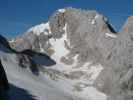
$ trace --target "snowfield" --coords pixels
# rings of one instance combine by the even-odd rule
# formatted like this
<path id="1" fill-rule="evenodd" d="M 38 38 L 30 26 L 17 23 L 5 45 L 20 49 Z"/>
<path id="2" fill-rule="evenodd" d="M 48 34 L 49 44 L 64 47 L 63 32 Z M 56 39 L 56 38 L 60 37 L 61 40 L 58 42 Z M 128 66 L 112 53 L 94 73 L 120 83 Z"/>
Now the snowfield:
<path id="1" fill-rule="evenodd" d="M 2 52 L 0 52 L 0 56 L 2 60 L 2 64 L 3 64 L 7 74 L 7 76 L 11 85 L 11 90 L 10 92 L 12 100 L 50 100 L 106 100 L 106 96 L 103 94 L 99 92 L 93 87 L 91 87 L 83 88 L 83 91 L 80 92 L 76 91 L 71 91 L 72 88 L 73 90 L 74 81 L 77 82 L 76 80 L 72 81 L 71 81 L 67 79 L 63 78 L 58 81 L 51 80 L 48 76 L 44 76 L 44 74 L 40 72 L 40 75 L 38 76 L 34 75 L 29 69 L 24 69 L 20 67 L 17 65 L 16 56 L 15 54 L 10 54 Z M 83 81 L 82 79 L 81 81 Z M 23 93 L 22 91 L 23 89 Z"/>
<path id="2" fill-rule="evenodd" d="M 15 55 L 9 55 L 5 54 L 4 57 L 8 56 L 8 62 L 6 62 L 2 60 L 2 64 L 3 64 L 7 73 L 7 76 L 9 80 L 10 84 L 11 84 L 22 89 L 26 90 L 31 96 L 32 94 L 34 99 L 35 97 L 35 100 L 82 100 L 80 99 L 62 91 L 52 85 L 51 84 L 49 80 L 40 74 L 39 76 L 36 76 L 31 73 L 31 72 L 26 69 L 25 70 L 16 65 L 16 62 L 13 63 L 14 59 L 15 59 Z M 18 99 L 15 98 L 19 98 L 19 100 L 24 100 L 29 100 L 28 97 L 23 98 L 15 97 L 14 95 L 18 94 L 17 93 L 17 90 L 16 93 L 12 93 L 10 94 L 15 94 L 13 95 L 11 95 L 12 100 L 18 100 Z M 21 96 L 21 94 L 18 95 Z"/>

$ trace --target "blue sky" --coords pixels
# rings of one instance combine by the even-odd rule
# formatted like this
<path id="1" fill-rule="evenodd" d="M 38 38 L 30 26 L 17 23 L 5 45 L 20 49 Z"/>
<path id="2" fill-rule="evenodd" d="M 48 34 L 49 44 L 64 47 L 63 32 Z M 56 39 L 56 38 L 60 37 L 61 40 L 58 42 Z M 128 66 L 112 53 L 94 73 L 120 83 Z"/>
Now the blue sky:
<path id="1" fill-rule="evenodd" d="M 128 16 L 132 15 L 133 13 L 133 11 L 132 0 L 0 0 L 0 34 L 2 34 L 6 36 L 11 37 L 21 34 L 27 30 L 29 28 L 34 25 L 39 24 L 42 22 L 46 22 L 52 13 L 56 10 L 60 8 L 68 7 L 72 7 L 85 9 L 96 10 L 101 13 L 105 15 L 108 19 L 109 18 L 110 23 L 118 30 L 119 30 L 126 20 Z"/>

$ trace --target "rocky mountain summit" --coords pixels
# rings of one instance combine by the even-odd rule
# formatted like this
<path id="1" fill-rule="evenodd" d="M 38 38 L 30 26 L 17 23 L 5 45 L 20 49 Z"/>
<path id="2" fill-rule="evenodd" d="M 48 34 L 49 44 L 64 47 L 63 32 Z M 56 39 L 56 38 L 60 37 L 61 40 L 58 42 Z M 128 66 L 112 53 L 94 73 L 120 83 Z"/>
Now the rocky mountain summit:
<path id="1" fill-rule="evenodd" d="M 50 22 L 40 24 L 40 25 L 35 26 L 30 29 L 21 36 L 16 39 L 15 40 L 12 45 L 18 50 L 21 51 L 24 49 L 30 49 L 41 52 L 45 52 L 50 55 L 54 54 L 55 51 L 53 47 L 55 46 L 54 44 L 58 43 L 58 41 L 63 42 L 62 44 L 66 50 L 70 51 L 67 55 L 73 55 L 79 54 L 78 58 L 82 61 L 89 59 L 94 59 L 98 58 L 96 52 L 101 52 L 100 58 L 101 58 L 101 54 L 103 56 L 107 55 L 108 52 L 113 45 L 112 40 L 117 37 L 116 36 L 115 32 L 104 16 L 95 11 L 87 11 L 71 8 L 67 8 L 65 9 L 56 11 L 51 17 L 49 21 Z M 60 46 L 56 45 L 56 47 Z M 104 45 L 106 46 L 108 47 L 104 47 Z M 87 58 L 84 56 L 85 54 Z M 101 60 L 100 59 L 96 59 L 99 60 Z"/>
<path id="2" fill-rule="evenodd" d="M 133 100 L 132 87 L 133 84 L 132 79 L 132 67 L 133 63 L 132 58 L 133 58 L 132 54 L 133 48 L 133 34 L 132 28 L 133 26 L 132 21 L 133 17 L 129 17 L 127 21 L 120 32 L 117 33 L 113 28 L 106 17 L 99 13 L 95 11 L 91 10 L 83 10 L 72 8 L 66 8 L 58 10 L 52 15 L 47 23 L 43 23 L 35 26 L 26 31 L 22 36 L 18 37 L 12 41 L 10 43 L 13 48 L 20 52 L 24 51 L 29 54 L 33 51 L 41 53 L 45 53 L 53 59 L 57 63 L 54 65 L 44 70 L 46 73 L 50 73 L 51 78 L 57 81 L 55 84 L 58 88 L 59 86 L 61 90 L 66 91 L 74 95 L 78 96 L 84 100 L 106 100 L 106 96 L 108 100 Z M 68 90 L 63 90 L 64 86 L 68 87 Z M 96 92 L 95 88 L 96 89 L 100 90 Z M 46 60 L 42 60 L 43 63 Z"/>

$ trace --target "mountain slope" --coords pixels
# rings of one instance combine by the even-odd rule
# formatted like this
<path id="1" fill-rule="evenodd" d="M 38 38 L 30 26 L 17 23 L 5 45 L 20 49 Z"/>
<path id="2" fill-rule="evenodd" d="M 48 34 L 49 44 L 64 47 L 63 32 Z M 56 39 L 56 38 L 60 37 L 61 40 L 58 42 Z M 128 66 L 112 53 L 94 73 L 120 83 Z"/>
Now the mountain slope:
<path id="1" fill-rule="evenodd" d="M 117 34 L 106 18 L 101 14 L 95 11 L 91 10 L 90 11 L 72 8 L 68 7 L 70 8 L 59 9 L 52 15 L 47 23 L 43 23 L 39 25 L 33 27 L 27 31 L 21 36 L 15 39 L 11 44 L 14 48 L 21 52 L 26 49 L 29 49 L 38 52 L 45 53 L 51 57 L 56 63 L 50 67 L 40 70 L 43 72 L 44 76 L 48 78 L 51 84 L 60 90 L 69 93 L 74 96 L 81 98 L 84 100 L 92 99 L 90 100 L 105 100 L 107 97 L 107 100 L 132 100 L 133 94 L 133 88 L 132 90 L 133 84 L 132 80 L 133 74 L 133 60 L 132 62 L 133 56 L 133 32 L 132 28 L 133 24 L 133 18 L 132 16 L 128 18 L 121 31 Z"/>
<path id="2" fill-rule="evenodd" d="M 24 93 L 24 90 L 30 93 L 28 94 L 32 96 L 33 96 L 33 100 L 35 99 L 40 100 L 61 100 L 80 100 L 82 99 L 78 99 L 75 95 L 75 97 L 69 94 L 59 90 L 57 92 L 57 88 L 52 85 L 48 79 L 44 77 L 44 75 L 39 74 L 38 76 L 34 74 L 27 68 L 25 69 L 20 66 L 19 67 L 18 61 L 20 60 L 16 60 L 18 53 L 14 52 L 13 53 L 8 45 L 7 45 L 8 43 L 4 37 L 2 37 L 3 41 L 1 42 L 0 40 L 0 57 L 2 61 L 2 63 L 6 71 L 7 75 L 8 78 L 11 85 L 10 95 L 13 100 L 18 100 L 16 99 L 23 100 L 30 100 L 28 99 L 30 98 L 26 97 L 26 93 Z M 15 88 L 15 86 L 18 87 L 20 88 Z M 7 50 L 11 52 L 6 52 Z M 7 43 L 5 46 L 4 43 Z M 23 92 L 22 90 L 23 88 Z M 22 92 L 19 92 L 20 91 Z M 21 94 L 18 94 L 19 93 Z"/>
<path id="3" fill-rule="evenodd" d="M 32 49 L 32 50 L 48 54 L 55 62 L 56 60 L 56 65 L 51 66 L 53 67 L 46 68 L 48 74 L 50 74 L 50 79 L 52 75 L 52 79 L 57 80 L 57 82 L 54 82 L 61 90 L 69 92 L 73 95 L 74 95 L 84 98 L 82 99 L 87 99 L 91 98 L 92 100 L 96 100 L 97 98 L 96 97 L 100 98 L 101 96 L 101 100 L 105 99 L 106 97 L 105 95 L 96 90 L 93 86 L 94 83 L 96 79 L 97 78 L 104 67 L 102 65 L 107 58 L 111 51 L 113 47 L 114 43 L 114 41 L 117 37 L 117 36 L 114 32 L 113 28 L 109 24 L 106 18 L 102 15 L 95 11 L 86 11 L 73 8 L 67 8 L 56 11 L 52 16 L 51 15 L 49 22 L 38 25 L 30 29 L 21 36 L 16 39 L 12 45 L 18 50 L 21 51 L 25 49 Z M 64 86 L 67 86 L 69 88 L 66 90 L 63 89 L 62 83 L 68 83 Z M 90 95 L 85 94 L 93 91 L 95 93 L 92 95 Z"/>

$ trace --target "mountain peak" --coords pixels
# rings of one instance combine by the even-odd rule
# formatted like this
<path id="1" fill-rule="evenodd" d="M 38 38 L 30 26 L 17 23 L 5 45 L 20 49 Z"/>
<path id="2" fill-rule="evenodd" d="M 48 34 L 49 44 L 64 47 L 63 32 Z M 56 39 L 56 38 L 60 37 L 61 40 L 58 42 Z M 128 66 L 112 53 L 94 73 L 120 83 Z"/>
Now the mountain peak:
<path id="1" fill-rule="evenodd" d="M 65 13 L 66 9 L 59 9 L 58 11 L 61 13 Z"/>
<path id="2" fill-rule="evenodd" d="M 122 29 L 122 34 L 116 34 L 115 30 L 114 30 L 106 17 L 96 11 L 92 10 L 84 10 L 68 7 L 69 8 L 61 9 L 57 10 L 50 18 L 48 22 L 37 25 L 31 28 L 27 31 L 20 37 L 12 41 L 13 46 L 18 50 L 24 52 L 20 52 L 25 55 L 19 55 L 22 66 L 27 66 L 27 61 L 29 56 L 30 64 L 35 59 L 39 62 L 39 66 L 44 62 L 48 62 L 46 59 L 51 58 L 53 63 L 50 62 L 51 68 L 45 69 L 46 73 L 48 73 L 53 77 L 60 80 L 67 84 L 69 93 L 75 94 L 82 98 L 83 96 L 83 100 L 91 99 L 85 94 L 90 90 L 90 86 L 95 86 L 99 90 L 107 94 L 110 100 L 115 100 L 123 98 L 123 94 L 130 98 L 129 93 L 133 91 L 132 86 L 132 79 L 133 73 L 132 75 L 133 69 L 132 67 L 133 63 L 132 58 L 133 48 L 133 16 L 129 17 Z M 40 52 L 41 54 L 45 53 L 50 56 L 43 55 L 45 56 L 41 61 L 40 56 Z M 59 80 L 55 83 L 64 89 L 64 83 L 63 87 Z M 127 97 L 126 100 L 130 100 Z"/>
<path id="3" fill-rule="evenodd" d="M 49 31 L 47 30 L 50 30 L 49 23 L 48 21 L 47 23 L 43 23 L 39 25 L 37 25 L 31 28 L 27 31 L 27 33 L 32 32 L 34 33 L 32 34 L 39 35 L 42 33 L 46 34 L 47 36 Z"/>
<path id="4" fill-rule="evenodd" d="M 120 32 L 129 33 L 133 32 L 133 16 L 129 16 L 131 17 L 128 17 L 127 21 L 125 23 L 122 28 Z"/>

